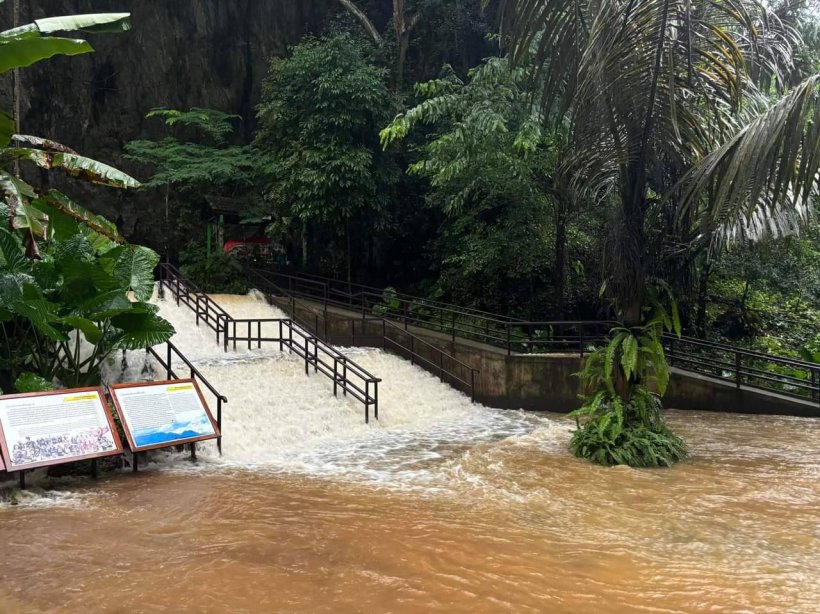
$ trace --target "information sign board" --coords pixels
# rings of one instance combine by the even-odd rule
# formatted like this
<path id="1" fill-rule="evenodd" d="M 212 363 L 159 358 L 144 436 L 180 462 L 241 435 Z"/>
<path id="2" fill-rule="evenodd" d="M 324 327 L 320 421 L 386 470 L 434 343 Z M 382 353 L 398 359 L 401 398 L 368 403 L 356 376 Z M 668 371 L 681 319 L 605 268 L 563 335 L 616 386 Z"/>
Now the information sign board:
<path id="1" fill-rule="evenodd" d="M 210 439 L 219 438 L 219 431 L 195 380 L 176 380 L 148 383 L 115 385 L 110 387 L 111 395 L 132 451 L 137 452 Z"/>
<path id="2" fill-rule="evenodd" d="M 58 464 L 121 454 L 123 450 L 115 426 L 107 409 L 103 388 L 83 388 L 77 389 L 0 396 L 0 447 L 8 471 L 18 471 Z"/>

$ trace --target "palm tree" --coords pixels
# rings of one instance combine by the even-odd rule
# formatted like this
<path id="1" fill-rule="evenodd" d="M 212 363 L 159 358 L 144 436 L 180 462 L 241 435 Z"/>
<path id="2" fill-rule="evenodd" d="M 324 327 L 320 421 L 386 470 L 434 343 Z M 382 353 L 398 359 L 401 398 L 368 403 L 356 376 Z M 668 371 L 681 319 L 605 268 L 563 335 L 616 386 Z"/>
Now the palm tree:
<path id="1" fill-rule="evenodd" d="M 613 382 L 609 402 L 592 403 L 594 417 L 616 397 L 628 404 L 647 375 L 635 367 L 635 339 L 657 348 L 660 322 L 678 318 L 651 320 L 652 298 L 658 294 L 658 279 L 692 265 L 695 255 L 727 238 L 751 238 L 792 232 L 808 217 L 820 170 L 819 74 L 793 85 L 794 60 L 802 42 L 794 25 L 806 3 L 800 0 L 770 3 L 758 0 L 501 0 L 502 30 L 514 59 L 535 53 L 543 108 L 550 121 L 566 121 L 572 126 L 571 153 L 558 171 L 580 202 L 605 201 L 612 209 L 611 233 L 607 244 L 605 289 L 623 326 L 612 338 L 620 340 L 586 373 L 605 390 L 604 381 Z M 644 365 L 664 369 L 662 351 Z"/>
<path id="2" fill-rule="evenodd" d="M 566 117 L 573 124 L 573 153 L 561 169 L 580 197 L 611 200 L 616 213 L 609 253 L 609 291 L 624 322 L 640 323 L 646 283 L 661 247 L 698 248 L 721 236 L 759 236 L 765 232 L 788 233 L 808 212 L 808 198 L 816 188 L 820 157 L 814 153 L 820 141 L 820 128 L 812 120 L 818 108 L 817 74 L 789 89 L 789 80 L 800 41 L 793 24 L 803 2 L 789 2 L 774 8 L 755 0 L 721 0 L 699 3 L 685 0 L 506 0 L 504 13 L 514 56 L 521 56 L 535 47 L 543 85 L 543 102 L 551 117 Z"/>

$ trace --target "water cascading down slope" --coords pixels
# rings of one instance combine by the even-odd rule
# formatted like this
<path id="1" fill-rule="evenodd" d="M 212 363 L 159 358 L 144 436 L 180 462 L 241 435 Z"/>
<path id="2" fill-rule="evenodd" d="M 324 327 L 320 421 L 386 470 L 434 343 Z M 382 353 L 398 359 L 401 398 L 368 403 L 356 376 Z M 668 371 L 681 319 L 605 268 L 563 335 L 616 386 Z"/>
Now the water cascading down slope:
<path id="1" fill-rule="evenodd" d="M 383 472 L 394 473 L 402 470 L 403 450 L 416 463 L 446 456 L 467 441 L 499 438 L 529 431 L 533 426 L 518 416 L 484 408 L 417 366 L 379 349 L 336 348 L 366 370 L 381 376 L 379 422 L 363 423 L 360 402 L 348 396 L 334 396 L 332 382 L 312 371 L 306 378 L 305 361 L 272 343 L 261 348 L 230 344 L 226 352 L 209 328 L 197 324 L 194 312 L 170 298 L 155 300 L 161 315 L 173 324 L 177 332 L 172 341 L 229 401 L 223 412 L 223 460 L 232 463 L 333 474 L 352 473 L 381 481 Z M 211 297 L 235 319 L 276 320 L 287 316 L 267 303 L 261 293 L 253 292 L 246 296 L 222 295 Z M 136 364 L 129 369 L 145 369 Z M 154 367 L 159 377 L 163 370 Z"/>

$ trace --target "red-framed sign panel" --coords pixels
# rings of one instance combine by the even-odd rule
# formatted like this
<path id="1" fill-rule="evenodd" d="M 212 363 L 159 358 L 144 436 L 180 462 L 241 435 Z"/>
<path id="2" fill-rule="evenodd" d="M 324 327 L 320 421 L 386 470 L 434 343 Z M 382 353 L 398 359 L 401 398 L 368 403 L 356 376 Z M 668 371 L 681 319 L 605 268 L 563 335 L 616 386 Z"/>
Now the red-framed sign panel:
<path id="1" fill-rule="evenodd" d="M 49 466 L 122 454 L 123 448 L 102 387 L 83 388 L 35 393 L 5 395 L 0 397 L 0 452 L 7 471 L 24 471 Z"/>
<path id="2" fill-rule="evenodd" d="M 218 426 L 196 381 L 192 379 L 113 385 L 109 387 L 113 404 L 132 452 L 141 452 L 219 438 L 221 434 Z M 167 420 L 159 425 L 160 416 L 166 416 Z M 183 402 L 178 403 L 177 394 Z"/>

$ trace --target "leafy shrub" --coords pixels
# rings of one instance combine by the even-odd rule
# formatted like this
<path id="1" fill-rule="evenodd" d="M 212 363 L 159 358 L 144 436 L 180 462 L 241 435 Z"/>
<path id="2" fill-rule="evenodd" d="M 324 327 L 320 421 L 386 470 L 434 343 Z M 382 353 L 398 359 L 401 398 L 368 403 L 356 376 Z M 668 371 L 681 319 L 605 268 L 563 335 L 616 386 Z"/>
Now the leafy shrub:
<path id="1" fill-rule="evenodd" d="M 660 396 L 664 394 L 669 380 L 669 369 L 661 342 L 661 336 L 665 326 L 680 335 L 680 323 L 675 303 L 670 314 L 659 307 L 654 318 L 644 325 L 630 328 L 618 327 L 612 329 L 610 342 L 587 355 L 581 375 L 585 389 L 590 392 L 579 409 L 573 412 L 578 428 L 571 439 L 570 448 L 575 455 L 606 466 L 624 464 L 634 467 L 652 467 L 669 466 L 687 457 L 685 442 L 667 427 L 663 420 Z M 654 379 L 657 394 L 650 391 L 648 384 L 650 376 Z"/>
<path id="2" fill-rule="evenodd" d="M 209 256 L 204 248 L 199 244 L 193 241 L 188 243 L 182 252 L 180 270 L 182 274 L 200 288 L 203 292 L 234 294 L 245 294 L 248 290 L 244 271 L 241 262 L 231 255 L 216 251 Z"/>
<path id="3" fill-rule="evenodd" d="M 636 387 L 629 402 L 625 403 L 618 397 L 606 399 L 606 394 L 602 392 L 596 397 L 600 403 L 591 413 L 592 417 L 574 433 L 570 443 L 570 449 L 576 456 L 588 459 L 605 466 L 624 464 L 634 467 L 652 467 L 669 466 L 687 457 L 685 442 L 667 427 L 662 418 L 660 399 L 643 387 Z M 588 407 L 580 413 L 587 413 L 592 409 Z"/>
<path id="4" fill-rule="evenodd" d="M 0 346 L 0 375 L 4 383 L 15 381 L 14 388 L 21 392 L 46 389 L 55 380 L 68 388 L 100 384 L 100 365 L 115 351 L 141 349 L 165 342 L 175 334 L 172 325 L 158 315 L 156 307 L 148 303 L 154 287 L 153 271 L 159 259 L 157 254 L 144 247 L 120 244 L 88 228 L 64 222 L 56 212 L 52 212 L 53 235 L 50 242 L 42 247 L 39 259 L 27 259 L 25 246 L 18 236 L 0 228 L 0 330 L 6 343 Z"/>

